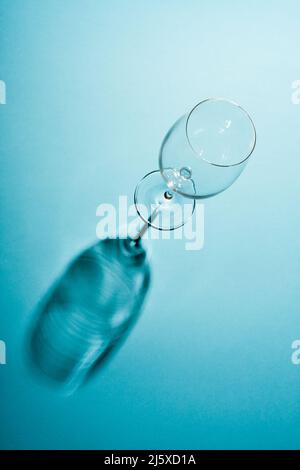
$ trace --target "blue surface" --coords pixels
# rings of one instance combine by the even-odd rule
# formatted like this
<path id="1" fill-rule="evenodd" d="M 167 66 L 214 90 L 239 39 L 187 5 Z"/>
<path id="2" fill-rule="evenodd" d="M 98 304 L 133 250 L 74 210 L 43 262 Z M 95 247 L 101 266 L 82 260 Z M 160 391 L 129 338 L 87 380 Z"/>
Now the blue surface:
<path id="1" fill-rule="evenodd" d="M 291 103 L 291 81 L 299 79 L 300 3 L 295 0 L 265 2 L 207 1 L 166 1 L 0 0 L 0 78 L 7 84 L 7 104 L 0 107 L 1 133 L 1 278 L 0 338 L 7 343 L 7 365 L 0 367 L 0 448 L 197 448 L 201 449 L 262 448 L 300 448 L 300 367 L 291 364 L 291 342 L 300 337 L 299 241 L 300 107 Z M 258 145 L 245 172 L 229 190 L 205 203 L 205 247 L 199 252 L 184 250 L 184 241 L 162 240 L 152 242 L 153 285 L 144 313 L 121 351 L 96 379 L 69 398 L 33 379 L 24 360 L 24 337 L 34 306 L 68 261 L 95 238 L 96 208 L 101 202 L 117 203 L 119 193 L 131 196 L 139 178 L 158 166 L 158 148 L 166 131 L 180 115 L 206 96 L 223 96 L 239 102 L 251 115 L 258 129 Z"/>

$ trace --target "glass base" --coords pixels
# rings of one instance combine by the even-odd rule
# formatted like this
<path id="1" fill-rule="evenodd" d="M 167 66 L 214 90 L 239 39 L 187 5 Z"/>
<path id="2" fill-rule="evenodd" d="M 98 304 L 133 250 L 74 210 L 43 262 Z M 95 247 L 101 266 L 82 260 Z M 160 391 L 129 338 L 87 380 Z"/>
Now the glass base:
<path id="1" fill-rule="evenodd" d="M 171 190 L 163 179 L 160 171 L 156 170 L 151 172 L 142 178 L 135 190 L 134 196 L 134 200 L 137 212 L 143 221 L 147 224 L 159 230 L 173 230 L 184 225 L 194 212 L 195 205 L 195 201 L 186 198 L 178 193 Z"/>

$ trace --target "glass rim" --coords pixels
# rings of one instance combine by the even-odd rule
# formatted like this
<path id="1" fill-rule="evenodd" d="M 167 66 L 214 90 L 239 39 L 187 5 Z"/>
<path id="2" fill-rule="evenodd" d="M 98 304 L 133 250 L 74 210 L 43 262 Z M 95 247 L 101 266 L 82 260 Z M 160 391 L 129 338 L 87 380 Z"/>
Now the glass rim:
<path id="1" fill-rule="evenodd" d="M 211 97 L 203 100 L 197 103 L 191 110 L 188 114 L 186 119 L 185 130 L 187 140 L 190 147 L 192 151 L 196 154 L 198 158 L 211 165 L 219 167 L 232 167 L 240 165 L 249 159 L 253 152 L 255 148 L 257 140 L 257 135 L 255 126 L 253 121 L 249 114 L 242 106 L 235 102 L 235 101 L 220 97 Z M 194 111 L 201 105 L 208 102 L 219 102 L 217 101 L 225 102 L 237 107 L 245 114 L 249 121 L 252 126 L 253 132 L 253 141 L 251 149 L 249 153 L 243 159 L 238 162 L 230 164 L 222 164 L 213 162 L 201 156 L 195 149 L 190 140 L 189 136 L 188 127 L 189 121 Z"/>

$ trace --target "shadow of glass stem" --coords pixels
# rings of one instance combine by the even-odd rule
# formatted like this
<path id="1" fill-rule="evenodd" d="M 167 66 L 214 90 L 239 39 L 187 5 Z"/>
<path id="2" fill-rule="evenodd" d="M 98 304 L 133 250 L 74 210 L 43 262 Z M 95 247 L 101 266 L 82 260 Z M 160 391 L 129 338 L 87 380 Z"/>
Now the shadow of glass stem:
<path id="1" fill-rule="evenodd" d="M 84 251 L 69 265 L 64 273 L 48 291 L 38 307 L 29 335 L 29 350 L 30 362 L 36 371 L 51 379 L 53 383 L 64 385 L 67 392 L 72 393 L 99 369 L 112 355 L 129 333 L 140 313 L 150 284 L 150 268 L 145 251 L 140 241 L 134 242 L 129 238 L 124 240 L 120 239 L 107 239 L 99 242 Z"/>

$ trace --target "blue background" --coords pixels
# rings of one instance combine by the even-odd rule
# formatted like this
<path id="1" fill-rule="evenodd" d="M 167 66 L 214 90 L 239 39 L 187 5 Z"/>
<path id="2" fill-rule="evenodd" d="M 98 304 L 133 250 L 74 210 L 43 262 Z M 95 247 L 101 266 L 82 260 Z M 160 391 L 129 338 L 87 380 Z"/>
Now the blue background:
<path id="1" fill-rule="evenodd" d="M 7 84 L 7 104 L 0 107 L 1 131 L 1 209 L 0 338 L 7 342 L 7 366 L 0 366 L 0 448 L 195 448 L 204 449 L 258 448 L 300 448 L 300 368 L 291 363 L 291 342 L 300 337 L 299 241 L 300 107 L 291 103 L 291 81 L 299 79 L 300 7 L 299 1 L 184 1 L 0 0 L 0 77 Z M 92 382 L 69 398 L 33 379 L 25 364 L 23 347 L 24 337 L 35 304 L 70 259 L 95 238 L 96 208 L 101 202 L 117 203 L 119 194 L 131 196 L 138 179 L 158 166 L 158 150 L 163 136 L 175 119 L 207 96 L 223 96 L 239 102 L 251 114 L 258 131 L 258 145 L 244 173 L 228 191 L 205 202 L 205 246 L 200 252 L 186 251 L 182 240 L 152 241 L 153 282 L 150 296 L 140 321 L 118 355 Z"/>

